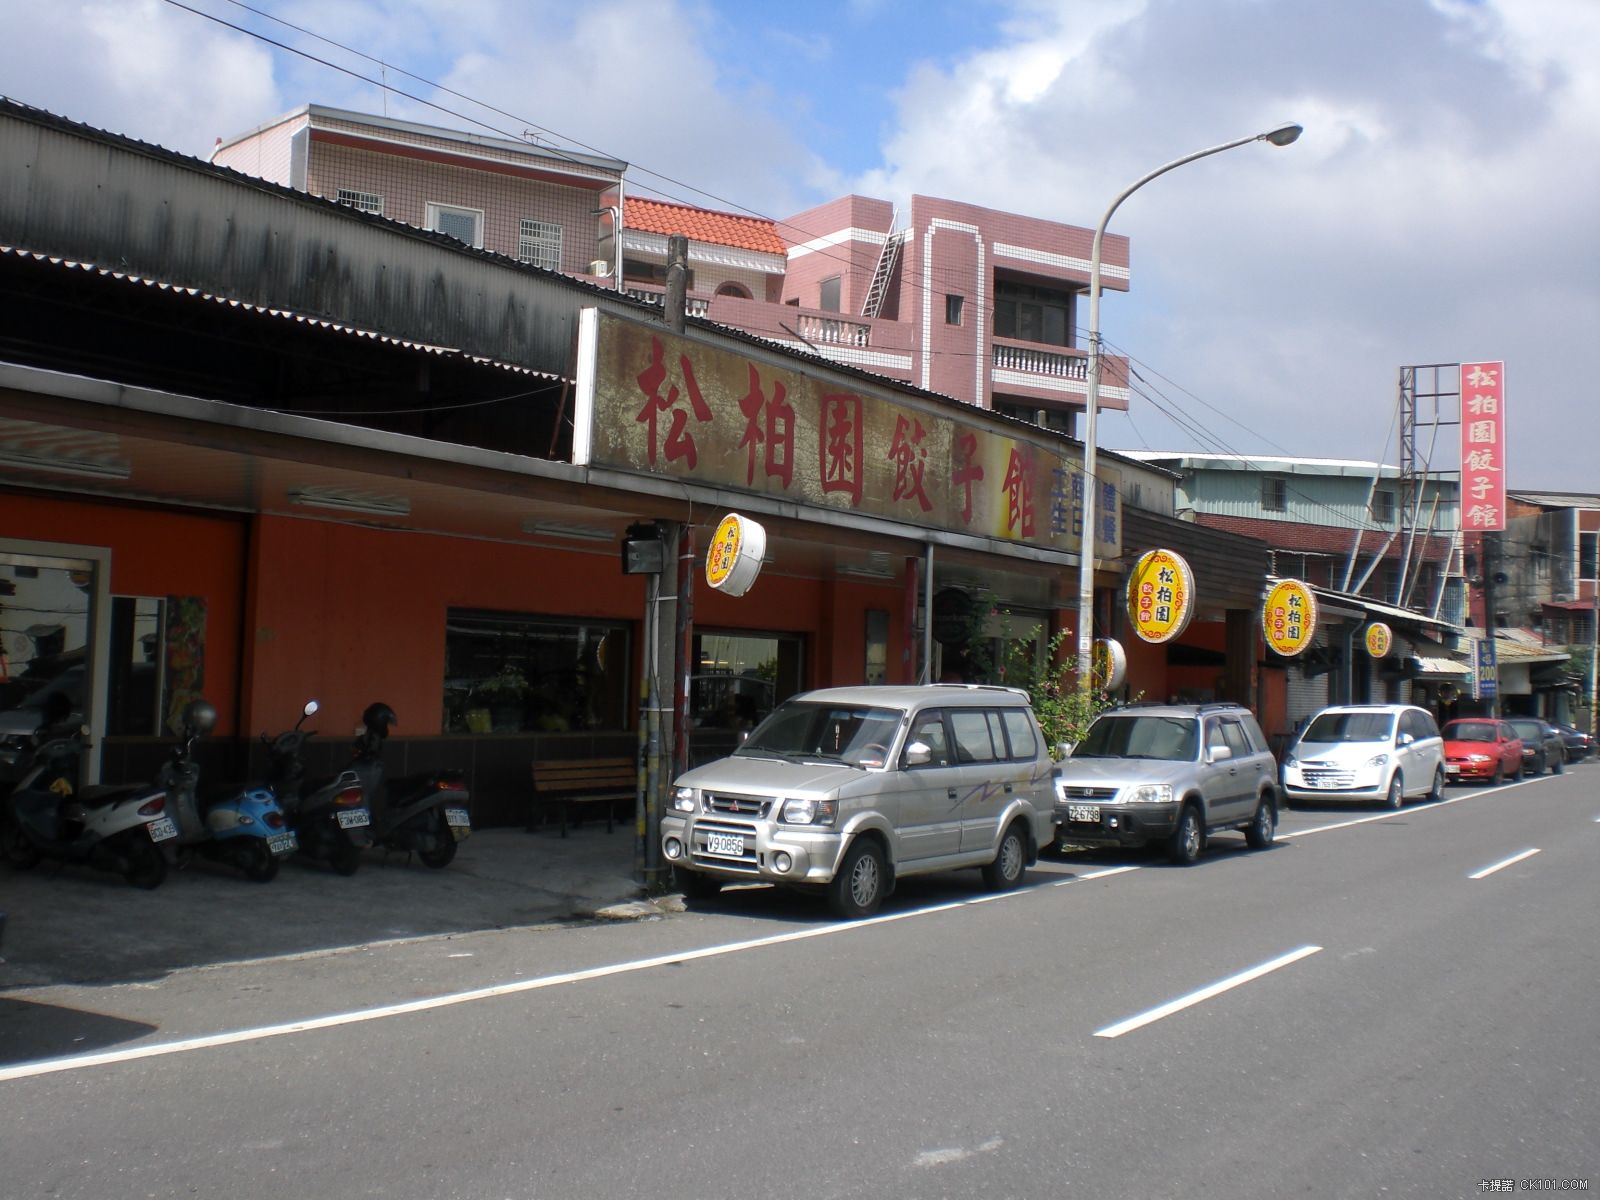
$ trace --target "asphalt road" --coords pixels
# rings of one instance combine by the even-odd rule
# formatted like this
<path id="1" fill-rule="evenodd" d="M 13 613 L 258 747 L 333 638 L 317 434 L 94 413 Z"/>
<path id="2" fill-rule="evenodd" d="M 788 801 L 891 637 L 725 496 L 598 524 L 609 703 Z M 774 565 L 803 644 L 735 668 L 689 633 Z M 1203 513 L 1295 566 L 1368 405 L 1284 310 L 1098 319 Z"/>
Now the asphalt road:
<path id="1" fill-rule="evenodd" d="M 30 991 L 0 1059 L 0 1193 L 10 1197 L 292 1197 L 507 1198 L 681 1197 L 1466 1196 L 1496 1191 L 1600 1189 L 1600 871 L 1600 765 L 1502 788 L 1450 788 L 1444 801 L 1386 816 L 1331 809 L 1287 814 L 1276 847 L 1249 853 L 1238 835 L 1219 836 L 1196 868 L 1173 869 L 1154 857 L 1071 856 L 1039 865 L 1025 891 L 985 898 L 973 873 L 905 884 L 879 918 L 843 926 L 815 903 L 767 889 L 738 889 L 667 919 L 616 926 L 504 930 L 177 973 L 154 983 Z"/>

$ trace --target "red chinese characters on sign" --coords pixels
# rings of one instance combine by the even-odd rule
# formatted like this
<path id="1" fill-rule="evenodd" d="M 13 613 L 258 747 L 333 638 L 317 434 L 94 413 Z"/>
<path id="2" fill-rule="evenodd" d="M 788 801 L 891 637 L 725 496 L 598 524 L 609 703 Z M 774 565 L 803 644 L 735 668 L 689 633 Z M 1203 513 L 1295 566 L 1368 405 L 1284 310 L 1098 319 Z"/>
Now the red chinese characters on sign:
<path id="1" fill-rule="evenodd" d="M 1034 503 L 1032 491 L 1032 477 L 1027 457 L 1014 446 L 1010 451 L 1007 468 L 1002 484 L 1007 500 L 1007 529 L 1012 535 L 1031 539 L 1034 532 Z"/>
<path id="2" fill-rule="evenodd" d="M 680 395 L 677 383 L 670 384 L 664 396 L 660 390 L 668 381 L 668 371 L 664 362 L 664 351 L 659 339 L 652 337 L 650 365 L 635 378 L 647 400 L 634 419 L 648 427 L 648 461 L 652 467 L 657 463 L 659 444 L 658 417 L 668 413 L 672 414 L 664 447 L 668 463 L 683 459 L 691 470 L 698 464 L 698 453 L 694 437 L 687 429 L 689 413 L 678 406 Z M 701 393 L 688 357 L 682 355 L 679 363 L 692 412 L 697 422 L 704 424 L 713 421 L 713 413 Z"/>
<path id="3" fill-rule="evenodd" d="M 915 498 L 924 514 L 934 507 L 926 494 L 924 483 L 927 449 L 923 444 L 926 433 L 920 421 L 898 416 L 888 456 L 895 466 L 895 479 L 892 499 L 896 502 Z"/>
<path id="4" fill-rule="evenodd" d="M 824 493 L 842 492 L 849 496 L 852 506 L 860 506 L 863 492 L 863 423 L 862 400 L 858 394 L 836 393 L 821 396 L 821 423 L 818 437 L 820 486 Z"/>
<path id="5" fill-rule="evenodd" d="M 984 468 L 973 461 L 976 455 L 978 443 L 976 435 L 969 433 L 958 433 L 954 439 L 952 485 L 962 491 L 962 504 L 961 515 L 963 524 L 970 525 L 973 517 L 973 487 L 975 483 L 981 483 L 984 477 Z"/>
<path id="6" fill-rule="evenodd" d="M 760 377 L 754 365 L 749 365 L 749 391 L 739 402 L 745 421 L 745 430 L 739 446 L 748 449 L 746 485 L 754 485 L 758 447 L 764 447 L 763 466 L 767 477 L 780 479 L 786 491 L 792 483 L 795 416 L 793 407 L 786 402 L 783 382 L 774 381 L 770 401 L 763 393 Z"/>
<path id="7" fill-rule="evenodd" d="M 1503 362 L 1462 363 L 1460 385 L 1461 407 L 1461 502 L 1463 527 L 1467 530 L 1498 531 L 1505 529 L 1505 386 Z"/>

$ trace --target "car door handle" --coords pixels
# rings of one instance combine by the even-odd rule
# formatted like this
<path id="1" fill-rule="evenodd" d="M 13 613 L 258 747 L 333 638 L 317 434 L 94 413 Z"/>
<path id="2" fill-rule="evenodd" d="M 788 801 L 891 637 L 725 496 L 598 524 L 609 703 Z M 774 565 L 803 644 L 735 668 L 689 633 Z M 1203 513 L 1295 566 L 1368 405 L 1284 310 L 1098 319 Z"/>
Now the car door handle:
<path id="1" fill-rule="evenodd" d="M 957 799 L 957 789 L 953 788 L 947 789 L 947 798 L 953 801 Z"/>

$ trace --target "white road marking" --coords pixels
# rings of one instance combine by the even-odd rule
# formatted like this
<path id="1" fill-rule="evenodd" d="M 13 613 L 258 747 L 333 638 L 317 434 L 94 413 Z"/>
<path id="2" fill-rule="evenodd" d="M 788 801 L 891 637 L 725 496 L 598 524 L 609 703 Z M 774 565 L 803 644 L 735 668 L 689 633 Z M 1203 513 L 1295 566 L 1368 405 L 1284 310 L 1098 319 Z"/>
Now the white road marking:
<path id="1" fill-rule="evenodd" d="M 1535 855 L 1541 851 L 1537 848 L 1529 849 L 1486 867 L 1468 876 L 1469 880 L 1479 880 Z"/>
<path id="2" fill-rule="evenodd" d="M 1371 823 L 1420 812 L 1427 812 L 1486 795 L 1492 795 L 1518 787 L 1526 786 L 1530 779 L 1477 792 L 1460 794 L 1439 801 L 1396 810 L 1389 810 L 1377 814 L 1295 831 L 1279 831 L 1276 836 L 1280 839 L 1299 837 Z"/>
<path id="3" fill-rule="evenodd" d="M 226 1046 L 434 1010 L 478 1001 L 637 972 L 874 927 L 916 917 L 950 911 L 1026 894 L 1039 888 L 1028 888 L 1017 891 L 994 893 L 857 920 L 845 921 L 739 942 L 722 944 L 405 1002 L 313 1018 L 107 1052 L 70 1056 L 0 1068 L 0 1082 Z M 1120 867 L 1078 878 L 1091 879 L 1138 868 Z"/>
<path id="4" fill-rule="evenodd" d="M 1059 887 L 1074 883 L 1086 882 L 1140 870 L 1140 867 L 1132 865 L 1124 865 L 1070 877 L 1056 882 L 1053 886 Z"/>
<path id="5" fill-rule="evenodd" d="M 1321 951 L 1322 946 L 1308 945 L 1255 967 L 1098 1031 L 1093 1036 L 1104 1038 L 1116 1038 L 1221 994 Z"/>

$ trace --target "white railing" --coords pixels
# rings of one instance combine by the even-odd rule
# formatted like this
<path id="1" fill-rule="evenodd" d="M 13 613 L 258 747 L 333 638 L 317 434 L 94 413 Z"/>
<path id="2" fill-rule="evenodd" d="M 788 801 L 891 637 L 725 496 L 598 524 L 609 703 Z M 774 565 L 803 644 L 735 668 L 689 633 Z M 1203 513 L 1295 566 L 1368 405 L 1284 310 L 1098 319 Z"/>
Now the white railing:
<path id="1" fill-rule="evenodd" d="M 665 289 L 645 284 L 629 283 L 624 286 L 624 293 L 631 298 L 659 307 L 664 306 Z M 687 315 L 698 317 L 704 317 L 709 313 L 710 299 L 691 294 L 686 296 L 685 307 Z"/>
<path id="2" fill-rule="evenodd" d="M 1039 375 L 1077 380 L 1087 380 L 1087 357 L 1083 355 L 1062 354 L 995 343 L 992 348 L 992 366 L 997 369 L 1004 369 Z"/>
<path id="3" fill-rule="evenodd" d="M 810 343 L 865 347 L 870 346 L 870 325 L 843 319 L 827 318 L 804 314 L 797 314 L 794 329 L 801 337 Z"/>

